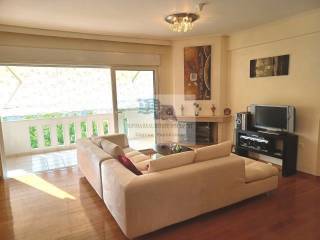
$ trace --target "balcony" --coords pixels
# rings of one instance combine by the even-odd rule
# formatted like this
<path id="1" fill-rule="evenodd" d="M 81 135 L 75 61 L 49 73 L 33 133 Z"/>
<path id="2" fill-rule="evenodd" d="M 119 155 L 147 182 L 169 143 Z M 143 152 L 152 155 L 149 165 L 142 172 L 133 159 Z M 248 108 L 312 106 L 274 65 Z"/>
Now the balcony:
<path id="1" fill-rule="evenodd" d="M 80 116 L 73 116 L 43 119 L 27 119 L 6 120 L 2 122 L 3 136 L 4 140 L 8 174 L 14 174 L 14 170 L 19 169 L 35 172 L 76 165 L 77 164 L 75 147 L 77 139 L 94 136 L 103 135 L 114 132 L 114 119 L 112 113 L 108 114 L 96 114 Z M 138 110 L 134 109 L 120 111 L 118 118 L 120 132 L 126 133 L 129 139 L 129 145 L 137 149 L 143 149 L 151 147 L 154 143 L 154 122 L 153 113 L 146 114 L 142 117 Z"/>

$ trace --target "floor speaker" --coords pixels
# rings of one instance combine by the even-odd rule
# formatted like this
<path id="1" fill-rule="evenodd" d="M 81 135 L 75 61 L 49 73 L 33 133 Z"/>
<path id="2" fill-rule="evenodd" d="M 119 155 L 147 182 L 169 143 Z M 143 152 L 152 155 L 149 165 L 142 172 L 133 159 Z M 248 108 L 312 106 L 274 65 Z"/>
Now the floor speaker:
<path id="1" fill-rule="evenodd" d="M 248 130 L 250 127 L 251 117 L 251 113 L 249 112 L 241 112 L 237 113 L 235 121 L 235 128 L 241 130 Z"/>

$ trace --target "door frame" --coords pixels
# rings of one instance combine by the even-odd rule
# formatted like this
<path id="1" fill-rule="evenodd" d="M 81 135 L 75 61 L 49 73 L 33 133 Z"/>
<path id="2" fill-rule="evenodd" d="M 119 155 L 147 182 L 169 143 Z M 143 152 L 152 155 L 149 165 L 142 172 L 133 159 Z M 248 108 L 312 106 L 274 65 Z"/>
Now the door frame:
<path id="1" fill-rule="evenodd" d="M 7 177 L 7 172 L 6 163 L 4 147 L 4 142 L 2 130 L 2 119 L 0 115 L 0 179 L 3 178 L 3 179 Z"/>
<path id="2" fill-rule="evenodd" d="M 114 130 L 117 133 L 119 133 L 119 129 L 118 114 L 119 113 L 118 108 L 117 99 L 116 78 L 116 71 L 120 70 L 137 71 L 153 71 L 153 84 L 154 92 L 153 90 L 154 99 L 158 100 L 159 89 L 158 72 L 158 67 L 156 66 L 111 66 L 111 80 L 112 92 L 113 110 Z M 156 113 L 154 113 L 154 126 L 155 124 L 154 135 L 155 143 L 157 143 L 157 136 L 156 138 L 157 131 L 157 127 L 155 116 Z"/>

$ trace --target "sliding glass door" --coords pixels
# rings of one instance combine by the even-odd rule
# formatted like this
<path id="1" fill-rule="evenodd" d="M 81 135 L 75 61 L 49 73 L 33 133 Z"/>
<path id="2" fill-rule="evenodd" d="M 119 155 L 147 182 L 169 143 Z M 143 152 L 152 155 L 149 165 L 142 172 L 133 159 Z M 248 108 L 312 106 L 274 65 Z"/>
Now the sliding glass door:
<path id="1" fill-rule="evenodd" d="M 121 133 L 125 133 L 128 137 L 130 146 L 136 149 L 144 149 L 152 147 L 155 143 L 155 70 L 148 70 L 116 69 L 114 71 L 114 75 L 115 109 L 116 114 L 115 120 L 118 124 L 118 131 Z"/>
<path id="2" fill-rule="evenodd" d="M 34 172 L 75 165 L 77 161 L 74 149 L 77 139 L 106 134 L 115 132 L 114 124 L 111 72 L 111 68 L 95 67 L 38 66 L 4 65 L 0 67 L 0 117 L 2 136 L 0 136 L 0 143 L 2 150 L 2 159 L 6 158 L 6 168 L 9 176 L 16 170 L 21 169 Z"/>
<path id="3" fill-rule="evenodd" d="M 118 132 L 127 134 L 130 146 L 137 149 L 144 149 L 153 147 L 155 140 L 154 96 L 155 92 L 155 70 L 142 70 L 134 68 L 124 69 L 101 67 L 28 66 L 0 66 L 0 126 L 4 137 L 0 141 L 2 160 L 6 159 L 6 170 L 25 169 L 35 171 L 46 170 L 68 165 L 63 159 L 70 159 L 69 157 L 56 159 L 49 163 L 43 159 L 42 153 L 64 150 L 74 148 L 77 139 Z M 29 158 L 18 159 L 16 155 L 25 155 Z M 77 164 L 75 159 L 71 164 Z M 36 160 L 35 155 L 40 156 Z"/>

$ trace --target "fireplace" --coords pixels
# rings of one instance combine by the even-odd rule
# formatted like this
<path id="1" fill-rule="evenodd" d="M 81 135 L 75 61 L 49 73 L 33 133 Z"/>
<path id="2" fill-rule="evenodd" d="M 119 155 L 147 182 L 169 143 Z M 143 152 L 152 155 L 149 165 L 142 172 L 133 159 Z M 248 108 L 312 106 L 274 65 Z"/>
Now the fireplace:
<path id="1" fill-rule="evenodd" d="M 179 143 L 184 144 L 190 144 L 195 145 L 197 144 L 202 145 L 207 145 L 215 143 L 214 138 L 214 123 L 212 122 L 193 122 L 179 121 L 178 126 L 179 124 L 178 131 L 178 139 Z"/>

